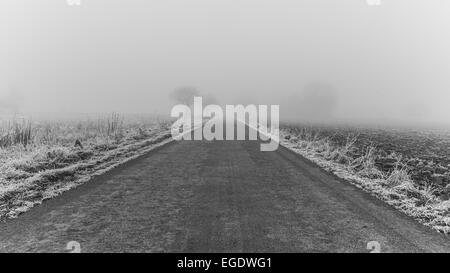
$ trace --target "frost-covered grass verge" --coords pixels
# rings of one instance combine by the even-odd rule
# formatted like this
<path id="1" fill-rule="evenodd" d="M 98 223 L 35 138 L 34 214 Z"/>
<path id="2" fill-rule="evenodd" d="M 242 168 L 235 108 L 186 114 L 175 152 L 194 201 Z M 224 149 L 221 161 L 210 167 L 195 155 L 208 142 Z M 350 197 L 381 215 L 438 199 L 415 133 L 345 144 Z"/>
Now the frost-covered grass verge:
<path id="1" fill-rule="evenodd" d="M 333 142 L 329 137 L 325 137 L 307 130 L 289 127 L 281 128 L 280 137 L 280 143 L 284 146 L 305 157 L 324 169 L 347 181 L 382 200 L 424 224 L 438 231 L 446 234 L 450 234 L 450 201 L 439 199 L 435 193 L 436 188 L 429 184 L 420 185 L 411 179 L 407 168 L 398 160 L 388 172 L 377 167 L 376 160 L 379 153 L 374 146 L 355 147 L 356 135 L 349 135 L 343 143 Z"/>
<path id="2" fill-rule="evenodd" d="M 27 122 L 27 131 L 30 136 L 26 141 L 26 145 L 20 141 L 15 142 L 15 127 L 11 135 L 3 134 L 3 143 L 9 144 L 0 148 L 0 219 L 13 218 L 48 199 L 88 181 L 92 178 L 141 155 L 172 140 L 169 127 L 167 123 L 157 121 L 145 122 L 139 122 L 126 120 L 113 115 L 114 121 L 103 119 L 94 121 L 49 123 L 44 126 Z"/>

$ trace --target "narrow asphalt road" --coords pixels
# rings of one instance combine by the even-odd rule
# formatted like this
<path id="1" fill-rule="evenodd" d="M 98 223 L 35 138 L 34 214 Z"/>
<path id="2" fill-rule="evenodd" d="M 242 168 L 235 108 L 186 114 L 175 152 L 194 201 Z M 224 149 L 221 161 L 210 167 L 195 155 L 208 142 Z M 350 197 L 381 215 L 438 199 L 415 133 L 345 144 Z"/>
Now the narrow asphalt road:
<path id="1" fill-rule="evenodd" d="M 166 145 L 58 197 L 48 201 L 16 219 L 0 224 L 0 252 L 67 252 L 66 246 L 69 241 L 80 242 L 82 252 L 367 252 L 368 241 L 378 241 L 382 252 L 449 252 L 450 244 L 447 238 L 423 226 L 371 196 L 323 171 L 305 159 L 282 147 L 274 152 L 260 152 L 258 141 L 181 141 Z"/>

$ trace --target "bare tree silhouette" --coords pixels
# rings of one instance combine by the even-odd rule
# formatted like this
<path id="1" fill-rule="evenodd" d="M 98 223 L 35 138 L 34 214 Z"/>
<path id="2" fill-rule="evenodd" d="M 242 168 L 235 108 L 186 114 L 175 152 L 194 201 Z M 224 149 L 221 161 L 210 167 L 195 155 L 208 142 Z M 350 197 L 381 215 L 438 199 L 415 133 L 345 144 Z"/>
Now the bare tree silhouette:
<path id="1" fill-rule="evenodd" d="M 181 87 L 176 89 L 172 92 L 170 94 L 170 98 L 175 102 L 173 103 L 179 104 L 192 105 L 193 103 L 193 98 L 196 96 L 200 96 L 200 92 L 195 88 L 186 86 L 188 87 Z"/>

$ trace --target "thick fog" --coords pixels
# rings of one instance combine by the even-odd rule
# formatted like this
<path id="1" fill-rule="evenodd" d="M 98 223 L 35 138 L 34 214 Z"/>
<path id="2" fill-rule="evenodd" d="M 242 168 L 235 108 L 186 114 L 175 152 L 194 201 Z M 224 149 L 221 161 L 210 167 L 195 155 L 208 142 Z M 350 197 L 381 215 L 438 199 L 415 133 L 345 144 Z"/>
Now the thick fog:
<path id="1" fill-rule="evenodd" d="M 81 0 L 81 6 L 69 6 L 66 0 L 1 0 L 0 8 L 0 112 L 79 112 L 88 113 L 109 112 L 170 114 L 174 90 L 189 87 L 219 103 L 246 104 L 280 104 L 281 117 L 285 119 L 320 121 L 353 120 L 357 121 L 450 123 L 450 0 L 381 0 L 381 5 L 369 5 L 366 0 L 91 0 Z"/>

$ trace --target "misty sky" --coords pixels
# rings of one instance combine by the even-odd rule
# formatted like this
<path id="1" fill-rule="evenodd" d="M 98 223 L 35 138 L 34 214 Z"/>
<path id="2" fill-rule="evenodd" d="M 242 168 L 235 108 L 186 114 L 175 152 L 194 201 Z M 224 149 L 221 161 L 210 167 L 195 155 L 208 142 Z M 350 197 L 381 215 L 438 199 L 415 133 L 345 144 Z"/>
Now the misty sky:
<path id="1" fill-rule="evenodd" d="M 65 0 L 0 0 L 0 111 L 65 112 L 135 112 L 169 114 L 171 110 L 169 92 L 183 86 L 192 86 L 224 103 L 264 104 L 281 104 L 282 117 L 296 118 L 300 116 L 339 119 L 398 121 L 450 122 L 450 0 L 382 0 L 381 6 L 369 6 L 365 0 L 115 0 L 81 0 L 81 6 L 68 6 Z M 326 87 L 319 99 L 311 97 L 310 85 Z M 328 101 L 321 105 L 321 97 Z M 304 106 L 308 111 L 298 110 Z"/>

